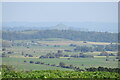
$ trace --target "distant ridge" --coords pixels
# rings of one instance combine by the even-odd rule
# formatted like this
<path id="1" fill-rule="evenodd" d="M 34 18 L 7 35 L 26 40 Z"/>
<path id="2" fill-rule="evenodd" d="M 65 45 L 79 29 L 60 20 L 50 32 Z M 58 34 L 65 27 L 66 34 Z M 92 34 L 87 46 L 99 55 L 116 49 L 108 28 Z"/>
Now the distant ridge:
<path id="1" fill-rule="evenodd" d="M 61 23 L 60 23 L 55 26 L 51 27 L 51 29 L 64 30 L 69 30 L 71 27 Z"/>
<path id="2" fill-rule="evenodd" d="M 50 27 L 47 29 L 54 30 L 52 29 L 59 30 L 69 30 L 82 31 L 89 31 L 87 29 L 76 27 L 69 26 L 65 24 L 61 23 L 58 24 L 52 27 Z"/>
<path id="3" fill-rule="evenodd" d="M 18 31 L 31 30 L 69 30 L 82 31 L 89 31 L 87 29 L 78 27 L 69 26 L 65 24 L 61 23 L 56 24 L 55 26 L 51 26 L 45 27 L 41 26 L 37 25 L 39 26 L 33 26 L 32 28 L 32 25 L 28 26 L 27 25 L 21 26 L 22 24 L 20 26 L 16 26 L 13 24 L 9 26 L 8 25 L 4 27 L 3 26 L 3 30 L 14 31 Z M 16 23 L 15 22 L 15 24 L 16 24 Z"/>
<path id="4" fill-rule="evenodd" d="M 54 29 L 67 30 L 65 29 L 69 30 L 68 29 L 70 30 L 73 29 L 71 30 L 82 31 L 88 31 L 103 32 L 108 32 L 117 33 L 118 31 L 118 25 L 117 23 L 113 23 L 97 22 L 3 22 L 2 25 L 3 28 L 1 29 L 6 30 L 16 31 L 27 30 L 44 30 L 51 29 L 49 30 Z"/>

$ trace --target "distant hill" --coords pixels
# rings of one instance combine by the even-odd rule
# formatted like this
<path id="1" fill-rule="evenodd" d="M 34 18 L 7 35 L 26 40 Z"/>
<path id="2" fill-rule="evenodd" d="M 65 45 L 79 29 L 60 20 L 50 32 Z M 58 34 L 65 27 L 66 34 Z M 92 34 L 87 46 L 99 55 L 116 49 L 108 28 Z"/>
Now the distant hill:
<path id="1" fill-rule="evenodd" d="M 70 30 L 71 28 L 71 27 L 61 23 L 62 24 L 56 24 L 58 25 L 48 28 L 50 29 L 63 30 Z"/>
<path id="2" fill-rule="evenodd" d="M 89 31 L 87 29 L 83 28 L 70 26 L 60 23 L 57 24 L 57 25 L 45 27 L 47 26 L 44 27 L 42 26 L 37 25 L 39 26 L 35 26 L 32 24 L 30 26 L 30 23 L 28 27 L 28 25 L 24 25 L 23 24 L 21 25 L 20 23 L 20 26 L 16 26 L 15 28 L 15 24 L 8 25 L 4 27 L 3 26 L 3 30 L 14 31 L 18 31 L 31 30 L 69 30 L 82 31 Z M 33 27 L 31 26 L 33 25 Z"/>
<path id="3" fill-rule="evenodd" d="M 48 27 L 49 30 L 69 30 L 82 31 L 87 31 L 87 29 L 76 27 L 69 26 L 61 23 L 59 24 L 58 24 L 54 26 Z"/>
<path id="4" fill-rule="evenodd" d="M 118 31 L 118 24 L 116 23 L 111 23 L 95 22 L 3 22 L 2 27 L 3 25 L 3 30 L 17 31 L 28 30 L 49 30 L 53 29 L 62 30 L 69 30 L 84 31 L 89 31 L 104 32 L 108 32 L 117 33 Z"/>

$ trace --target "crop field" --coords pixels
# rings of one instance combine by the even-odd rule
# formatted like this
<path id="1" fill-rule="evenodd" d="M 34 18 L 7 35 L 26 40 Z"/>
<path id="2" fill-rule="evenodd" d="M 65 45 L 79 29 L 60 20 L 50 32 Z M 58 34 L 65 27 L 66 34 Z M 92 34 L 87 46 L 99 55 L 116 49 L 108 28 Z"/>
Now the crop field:
<path id="1" fill-rule="evenodd" d="M 10 54 L 13 55 L 19 55 L 17 56 L 21 55 L 22 52 L 26 54 L 33 54 L 34 57 L 37 57 L 35 56 L 40 57 L 38 56 L 43 55 L 49 53 L 55 53 L 59 50 L 63 50 L 63 53 L 68 54 L 78 54 L 78 52 L 64 52 L 64 50 L 73 50 L 74 48 L 75 47 L 71 47 L 70 44 L 72 44 L 80 46 L 91 46 L 92 48 L 92 45 L 107 45 L 111 43 L 99 42 L 88 42 L 84 43 L 84 41 L 75 41 L 64 39 L 66 40 L 62 39 L 58 38 L 59 39 L 55 38 L 47 38 L 49 39 L 35 40 L 38 45 L 34 46 L 36 45 L 30 45 L 29 47 L 25 46 L 14 46 L 6 49 L 9 51 L 12 51 L 16 54 Z M 18 43 L 20 43 L 18 44 L 23 43 L 30 44 L 32 40 L 16 40 L 13 42 Z M 87 53 L 84 54 L 97 55 L 101 52 L 89 52 Z M 109 50 L 108 53 L 112 53 L 116 54 L 116 52 L 114 51 L 110 52 Z M 115 44 L 114 42 L 113 44 Z"/>
<path id="2" fill-rule="evenodd" d="M 98 45 L 103 46 L 110 45 L 111 43 L 102 42 L 97 42 L 79 41 L 74 41 L 65 39 L 57 38 L 48 38 L 46 39 L 26 40 L 15 40 L 12 42 L 13 41 L 5 41 L 5 43 L 7 42 L 7 44 L 12 44 L 12 46 L 10 47 L 4 48 L 6 49 L 2 52 L 0 53 L 3 53 L 7 56 L 3 57 L 2 58 L 2 64 L 5 65 L 10 65 L 14 67 L 14 68 L 16 72 L 17 70 L 19 75 L 19 71 L 37 71 L 45 70 L 44 72 L 47 70 L 56 70 L 65 71 L 65 75 L 67 75 L 66 71 L 71 71 L 75 71 L 75 68 L 80 68 L 78 69 L 86 70 L 86 68 L 90 68 L 93 67 L 97 68 L 101 66 L 101 67 L 110 68 L 118 68 L 118 60 L 116 54 L 117 56 L 117 51 L 106 51 L 106 53 L 111 54 L 111 53 L 114 55 L 110 56 L 101 56 L 99 55 L 103 52 L 99 51 L 86 51 L 88 52 L 74 51 L 74 49 L 78 46 L 82 46 L 93 47 L 94 49 L 94 45 Z M 61 56 L 57 58 L 58 57 L 52 58 L 40 58 L 40 56 L 52 55 L 50 54 L 54 55 L 59 54 L 66 55 L 68 56 Z M 78 55 L 79 56 L 81 53 L 87 56 L 94 56 L 92 57 L 70 57 L 76 55 Z M 72 66 L 72 68 L 68 68 L 62 67 L 60 65 L 61 62 L 64 63 L 64 66 Z M 81 76 L 71 76 L 71 78 L 78 78 Z M 54 77 L 52 76 L 47 76 L 47 73 L 45 76 L 49 78 L 50 77 Z M 73 75 L 77 75 L 80 73 L 76 73 Z M 92 73 L 90 73 L 91 77 L 92 77 Z M 57 75 L 53 75 L 56 77 L 58 77 Z M 29 77 L 27 76 L 23 76 L 27 78 Z M 63 76 L 63 78 L 68 78 L 64 76 Z M 37 73 L 34 74 L 37 76 Z M 85 74 L 85 75 L 89 75 L 90 74 Z M 106 75 L 108 74 L 110 73 L 106 73 Z M 3 77 L 7 77 L 6 75 Z M 79 74 L 83 75 L 82 73 Z M 112 43 L 112 44 L 116 44 L 114 43 Z M 38 62 L 40 63 L 35 63 Z M 67 73 L 70 74 L 69 72 Z M 13 75 L 8 75 L 11 76 Z M 111 72 L 110 74 L 112 74 Z M 52 75 L 51 73 L 50 75 Z M 102 73 L 101 75 L 103 75 Z M 81 77 L 82 79 L 82 76 Z"/>
<path id="3" fill-rule="evenodd" d="M 109 45 L 111 43 L 103 42 L 89 42 L 85 43 L 82 41 L 73 41 L 68 40 L 64 41 L 37 41 L 41 44 L 54 45 L 68 45 L 72 44 L 81 45 Z M 114 42 L 113 44 L 115 44 Z"/>
<path id="4" fill-rule="evenodd" d="M 12 71 L 4 71 L 4 68 L 3 71 L 3 78 L 119 78 L 117 70 L 119 69 L 118 65 L 119 59 L 117 55 L 118 51 L 117 50 L 117 46 L 119 46 L 115 43 L 105 42 L 98 42 L 82 41 L 78 41 L 65 39 L 59 38 L 42 38 L 44 39 L 40 39 L 20 40 L 12 40 L 14 41 L 8 40 L 3 40 L 2 43 L 3 48 L 2 49 L 0 52 L 2 55 L 2 65 L 11 66 L 14 68 L 12 69 L 7 69 Z M 23 32 L 23 34 L 31 35 L 32 34 L 36 32 Z M 37 72 L 42 72 L 43 70 L 43 74 Z M 102 73 L 101 71 L 105 71 L 104 70 L 106 71 Z M 72 72 L 73 74 L 70 73 Z M 31 76 L 26 76 L 29 75 Z"/>
<path id="5" fill-rule="evenodd" d="M 39 61 L 43 62 L 47 64 L 52 64 L 59 65 L 60 62 L 64 62 L 65 64 L 70 65 L 72 64 L 73 65 L 81 68 L 82 69 L 90 67 L 97 67 L 101 66 L 105 67 L 116 68 L 118 67 L 118 63 L 117 59 L 116 61 L 112 61 L 116 58 L 115 57 L 111 57 L 109 61 L 105 61 L 105 58 L 103 57 L 87 58 L 72 58 L 69 60 L 66 58 L 47 59 L 31 58 L 26 58 L 22 57 L 24 58 L 15 57 L 11 57 L 9 58 L 3 58 L 2 61 L 3 59 L 3 64 L 8 64 L 12 65 L 18 69 L 21 70 L 21 69 L 26 70 L 43 70 L 41 69 L 46 70 L 52 69 L 63 70 L 61 69 L 65 70 L 69 70 L 71 69 L 67 69 L 55 67 L 48 66 L 39 64 L 30 64 L 29 61 L 35 61 L 33 62 L 38 61 Z M 27 61 L 25 64 L 24 61 Z"/>
<path id="6" fill-rule="evenodd" d="M 34 70 L 69 70 L 71 69 L 66 69 L 62 68 L 64 69 L 57 67 L 52 67 L 54 66 L 50 67 L 52 66 L 40 65 L 36 64 L 24 63 L 24 60 L 30 61 L 31 60 L 37 61 L 38 59 L 33 58 L 35 59 L 28 58 L 24 59 L 26 58 L 4 58 L 2 59 L 3 63 L 3 64 L 7 65 L 11 65 L 15 68 L 17 69 L 15 70 L 22 70 L 20 71 L 25 70 L 25 71 Z"/>

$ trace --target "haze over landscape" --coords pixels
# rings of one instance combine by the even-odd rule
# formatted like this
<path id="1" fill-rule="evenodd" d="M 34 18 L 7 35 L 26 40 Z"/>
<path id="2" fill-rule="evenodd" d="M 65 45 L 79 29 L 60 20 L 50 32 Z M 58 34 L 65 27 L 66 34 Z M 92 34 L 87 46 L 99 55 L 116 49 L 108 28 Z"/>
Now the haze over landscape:
<path id="1" fill-rule="evenodd" d="M 29 29 L 34 30 L 49 30 L 53 29 L 64 30 L 71 30 L 69 29 L 80 31 L 89 31 L 104 32 L 108 32 L 117 33 L 118 31 L 118 24 L 116 23 L 105 23 L 95 22 L 97 23 L 93 22 L 35 22 L 37 23 L 29 22 L 10 22 L 6 23 L 3 23 L 3 30 L 31 30 Z"/>
<path id="2" fill-rule="evenodd" d="M 118 40 L 118 8 L 117 10 L 118 3 L 112 2 L 10 2 L 4 2 L 2 5 L 3 10 L 2 33 L 2 38 L 0 38 L 0 41 L 2 49 L 0 52 L 0 56 L 2 59 L 2 63 L 0 66 L 0 72 L 2 72 L 2 75 L 0 75 L 0 78 L 11 79 L 15 78 L 38 79 L 48 78 L 49 79 L 53 78 L 57 80 L 59 78 L 68 78 L 66 79 L 73 78 L 85 78 L 90 79 L 88 78 L 101 79 L 112 79 L 110 78 L 120 79 L 119 73 L 120 73 L 119 63 L 120 61 L 120 57 L 118 54 L 119 45 Z"/>
<path id="3" fill-rule="evenodd" d="M 2 4 L 3 12 L 3 30 L 5 26 L 6 27 L 21 27 L 23 28 L 28 27 L 26 28 L 33 27 L 41 28 L 46 27 L 52 27 L 62 23 L 62 24 L 66 25 L 66 27 L 70 26 L 76 28 L 81 28 L 84 30 L 92 31 L 107 32 L 118 32 L 117 17 L 118 12 L 117 9 L 117 3 L 113 3 L 107 2 L 109 3 L 101 2 L 100 3 L 98 2 L 91 3 L 87 2 L 78 2 L 80 3 L 74 2 L 70 3 L 70 2 L 50 2 L 45 2 L 35 3 L 37 2 L 29 3 L 31 2 L 23 3 L 14 3 L 16 2 L 11 3 L 7 2 Z M 64 26 L 60 26 L 58 27 L 62 27 Z"/>

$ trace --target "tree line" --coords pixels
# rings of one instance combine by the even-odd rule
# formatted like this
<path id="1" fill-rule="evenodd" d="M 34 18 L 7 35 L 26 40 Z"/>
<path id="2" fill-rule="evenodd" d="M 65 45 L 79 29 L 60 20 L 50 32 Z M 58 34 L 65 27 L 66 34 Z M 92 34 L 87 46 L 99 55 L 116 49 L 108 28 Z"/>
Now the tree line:
<path id="1" fill-rule="evenodd" d="M 93 67 L 82 69 L 79 67 L 75 66 L 71 64 L 72 65 L 69 65 L 63 62 L 59 62 L 59 65 L 53 64 L 47 64 L 43 62 L 38 61 L 34 62 L 35 61 L 29 61 L 29 63 L 34 64 L 38 64 L 51 66 L 64 68 L 76 70 L 74 71 L 84 71 L 93 72 L 100 71 L 107 72 L 111 72 L 120 73 L 120 68 L 114 68 L 102 67 L 100 66 L 96 68 L 97 67 Z M 27 63 L 27 61 L 23 61 L 26 63 Z M 82 66 L 84 66 L 83 63 Z"/>
<path id="2" fill-rule="evenodd" d="M 118 45 L 112 44 L 108 45 L 100 45 L 86 46 L 76 46 L 74 50 L 72 51 L 79 52 L 88 52 L 101 51 L 118 51 Z"/>
<path id="3" fill-rule="evenodd" d="M 38 30 L 37 32 L 29 34 L 23 33 L 22 31 L 18 32 L 14 31 L 3 31 L 2 34 L 2 38 L 6 40 L 26 40 L 35 39 L 50 38 L 63 38 L 73 40 L 82 41 L 86 41 L 101 42 L 116 42 L 118 41 L 117 37 L 118 39 L 117 33 L 100 32 L 89 32 L 89 31 L 87 32 L 81 31 L 65 30 Z"/>
<path id="4" fill-rule="evenodd" d="M 82 53 L 71 55 L 63 54 L 63 51 L 60 50 L 59 49 L 57 53 L 47 53 L 46 55 L 42 55 L 38 58 L 55 58 L 66 57 L 70 57 L 67 59 L 69 60 L 69 58 L 74 57 L 75 58 L 94 58 L 94 56 L 90 55 L 86 55 Z"/>

